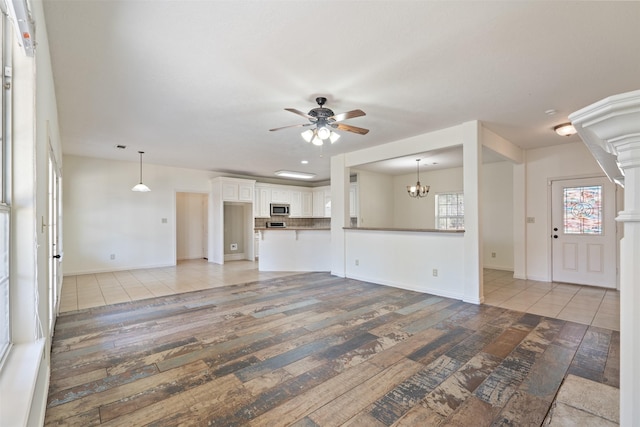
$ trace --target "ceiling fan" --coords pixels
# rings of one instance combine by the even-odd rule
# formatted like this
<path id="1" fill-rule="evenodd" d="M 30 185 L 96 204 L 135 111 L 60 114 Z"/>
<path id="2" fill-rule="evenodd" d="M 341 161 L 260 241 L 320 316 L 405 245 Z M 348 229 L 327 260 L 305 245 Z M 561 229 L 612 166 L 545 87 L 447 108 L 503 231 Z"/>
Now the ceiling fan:
<path id="1" fill-rule="evenodd" d="M 309 123 L 293 125 L 270 129 L 272 131 L 295 127 L 302 127 L 315 126 L 315 128 L 308 129 L 301 134 L 305 141 L 313 143 L 315 145 L 322 145 L 327 138 L 333 143 L 341 136 L 331 129 L 337 129 L 351 132 L 363 135 L 367 134 L 370 130 L 341 123 L 341 121 L 366 115 L 362 110 L 358 109 L 349 111 L 344 113 L 336 114 L 330 109 L 323 107 L 327 100 L 325 97 L 317 97 L 316 102 L 319 107 L 314 108 L 307 113 L 301 111 L 293 108 L 284 108 L 286 110 L 299 115 L 308 119 Z"/>

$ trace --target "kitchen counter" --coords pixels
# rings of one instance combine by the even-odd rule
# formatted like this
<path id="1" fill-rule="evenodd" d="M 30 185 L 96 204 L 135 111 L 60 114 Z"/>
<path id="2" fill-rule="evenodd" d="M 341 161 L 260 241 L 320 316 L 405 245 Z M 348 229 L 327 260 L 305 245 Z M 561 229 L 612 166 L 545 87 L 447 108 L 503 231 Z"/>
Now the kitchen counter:
<path id="1" fill-rule="evenodd" d="M 330 230 L 330 227 L 297 227 L 293 226 L 295 227 L 282 227 L 284 228 L 278 227 L 254 227 L 254 230 L 258 231 L 271 230 Z"/>
<path id="2" fill-rule="evenodd" d="M 371 227 L 343 227 L 344 230 L 356 230 L 379 231 L 394 231 L 417 232 L 421 232 L 444 233 L 454 233 L 452 234 L 460 233 L 464 233 L 466 230 L 451 230 L 431 229 L 409 228 L 393 228 Z"/>
<path id="3" fill-rule="evenodd" d="M 259 234 L 259 250 L 258 267 L 260 271 L 298 271 L 302 272 L 321 271 L 331 271 L 331 233 L 329 228 L 310 228 L 298 227 L 276 228 L 254 227 Z"/>

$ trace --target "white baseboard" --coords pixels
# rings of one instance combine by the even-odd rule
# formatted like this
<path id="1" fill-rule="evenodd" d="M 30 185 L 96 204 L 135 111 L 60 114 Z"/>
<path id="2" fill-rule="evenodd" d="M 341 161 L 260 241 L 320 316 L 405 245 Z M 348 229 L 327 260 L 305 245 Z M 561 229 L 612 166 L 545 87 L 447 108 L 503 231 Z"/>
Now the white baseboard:
<path id="1" fill-rule="evenodd" d="M 234 261 L 247 259 L 245 253 L 236 253 L 234 254 L 225 254 L 224 257 L 224 261 Z"/>

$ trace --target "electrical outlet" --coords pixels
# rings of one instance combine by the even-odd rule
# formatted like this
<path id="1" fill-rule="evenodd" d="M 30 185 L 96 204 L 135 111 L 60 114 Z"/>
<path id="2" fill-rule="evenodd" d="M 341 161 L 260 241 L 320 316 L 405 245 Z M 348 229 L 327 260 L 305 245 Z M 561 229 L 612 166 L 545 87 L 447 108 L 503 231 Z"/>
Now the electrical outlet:
<path id="1" fill-rule="evenodd" d="M 438 271 L 437 269 L 433 269 L 432 274 L 435 277 L 439 276 L 438 275 Z"/>
<path id="2" fill-rule="evenodd" d="M 496 258 L 496 252 L 492 252 L 491 255 L 492 258 Z"/>
<path id="3" fill-rule="evenodd" d="M 359 259 L 356 259 L 355 262 L 355 266 L 359 266 Z"/>
<path id="4" fill-rule="evenodd" d="M 115 254 L 111 254 L 110 256 L 110 260 L 115 260 L 116 256 Z"/>
<path id="5" fill-rule="evenodd" d="M 230 244 L 230 250 L 234 251 L 237 250 L 238 250 L 238 245 L 237 243 L 234 243 Z"/>

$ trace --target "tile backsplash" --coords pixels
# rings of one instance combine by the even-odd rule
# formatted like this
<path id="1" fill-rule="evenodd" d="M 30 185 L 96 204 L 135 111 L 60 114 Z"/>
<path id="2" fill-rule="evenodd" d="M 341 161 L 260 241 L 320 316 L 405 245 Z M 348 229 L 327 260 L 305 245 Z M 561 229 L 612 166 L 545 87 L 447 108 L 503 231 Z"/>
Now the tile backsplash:
<path id="1" fill-rule="evenodd" d="M 320 228 L 330 228 L 331 224 L 331 218 L 294 218 L 278 216 L 277 217 L 265 218 L 254 218 L 254 227 L 261 228 L 265 227 L 267 222 L 274 221 L 278 222 L 283 221 L 287 224 L 287 227 L 297 227 Z M 350 220 L 350 227 L 357 227 L 357 218 L 353 216 Z"/>
<path id="2" fill-rule="evenodd" d="M 329 228 L 331 224 L 331 218 L 294 218 L 278 216 L 277 217 L 265 218 L 256 218 L 254 221 L 254 226 L 259 228 L 265 227 L 267 222 L 274 221 L 281 222 L 279 221 L 284 221 L 288 227 L 297 227 L 320 228 Z"/>

